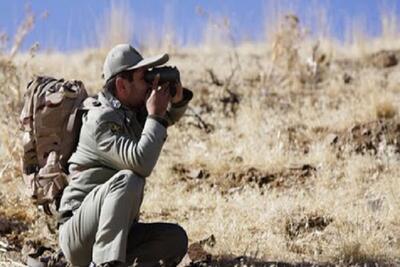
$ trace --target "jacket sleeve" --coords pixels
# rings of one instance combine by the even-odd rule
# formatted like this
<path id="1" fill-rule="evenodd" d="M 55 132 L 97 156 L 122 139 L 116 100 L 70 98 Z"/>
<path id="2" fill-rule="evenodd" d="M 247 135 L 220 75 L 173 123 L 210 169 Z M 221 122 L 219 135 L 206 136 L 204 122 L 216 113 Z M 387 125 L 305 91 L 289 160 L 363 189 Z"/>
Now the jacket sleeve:
<path id="1" fill-rule="evenodd" d="M 98 144 L 99 157 L 102 164 L 114 169 L 129 169 L 141 176 L 146 177 L 150 175 L 158 159 L 161 150 L 166 138 L 166 128 L 153 118 L 147 117 L 142 133 L 139 140 L 137 140 L 133 137 L 128 135 L 122 131 L 123 127 L 120 122 L 104 119 L 99 122 L 95 134 L 96 143 Z"/>
<path id="2" fill-rule="evenodd" d="M 183 98 L 181 102 L 175 104 L 171 104 L 166 113 L 165 118 L 167 121 L 169 126 L 173 125 L 175 123 L 183 116 L 187 108 L 189 103 L 193 96 L 193 93 L 189 89 L 183 88 Z"/>

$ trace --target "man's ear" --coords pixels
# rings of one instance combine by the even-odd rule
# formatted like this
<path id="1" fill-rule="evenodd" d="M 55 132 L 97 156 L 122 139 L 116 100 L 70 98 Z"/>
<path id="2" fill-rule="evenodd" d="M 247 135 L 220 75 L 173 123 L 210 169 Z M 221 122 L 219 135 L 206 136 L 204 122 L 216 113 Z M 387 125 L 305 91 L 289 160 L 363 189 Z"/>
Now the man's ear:
<path id="1" fill-rule="evenodd" d="M 117 96 L 121 96 L 120 95 L 125 93 L 125 87 L 123 79 L 120 77 L 118 77 L 115 79 L 115 83 L 116 91 Z"/>

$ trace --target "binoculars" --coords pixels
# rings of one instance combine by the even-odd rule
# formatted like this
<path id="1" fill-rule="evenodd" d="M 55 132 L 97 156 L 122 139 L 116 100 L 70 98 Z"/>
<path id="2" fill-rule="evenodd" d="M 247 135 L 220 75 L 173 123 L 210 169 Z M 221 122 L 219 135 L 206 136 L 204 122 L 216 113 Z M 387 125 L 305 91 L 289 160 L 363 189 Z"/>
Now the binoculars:
<path id="1" fill-rule="evenodd" d="M 144 78 L 146 82 L 152 84 L 157 74 L 161 75 L 160 76 L 158 84 L 163 84 L 167 82 L 169 82 L 169 91 L 171 96 L 174 97 L 176 93 L 176 84 L 181 81 L 180 80 L 180 75 L 179 70 L 175 67 L 165 66 L 163 67 L 153 68 L 145 73 Z"/>

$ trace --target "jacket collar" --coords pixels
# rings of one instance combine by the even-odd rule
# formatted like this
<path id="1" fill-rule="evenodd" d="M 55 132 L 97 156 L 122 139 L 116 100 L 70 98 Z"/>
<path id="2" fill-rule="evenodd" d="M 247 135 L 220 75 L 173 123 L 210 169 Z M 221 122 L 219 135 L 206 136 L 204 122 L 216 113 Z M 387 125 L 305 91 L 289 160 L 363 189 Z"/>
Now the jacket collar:
<path id="1" fill-rule="evenodd" d="M 115 110 L 119 110 L 123 112 L 125 116 L 132 117 L 130 118 L 135 117 L 139 122 L 144 124 L 144 122 L 146 119 L 147 115 L 147 111 L 145 106 L 144 106 L 139 110 L 133 110 L 129 108 L 123 104 L 114 96 L 109 92 L 108 92 L 104 90 L 99 93 L 99 97 L 98 100 L 103 104 L 110 107 Z"/>
<path id="2" fill-rule="evenodd" d="M 103 90 L 103 91 L 99 93 L 99 100 L 104 104 L 111 107 L 116 110 L 122 110 L 129 113 L 136 113 L 136 111 L 131 109 L 128 107 L 124 105 L 113 95 L 109 92 L 105 90 Z"/>

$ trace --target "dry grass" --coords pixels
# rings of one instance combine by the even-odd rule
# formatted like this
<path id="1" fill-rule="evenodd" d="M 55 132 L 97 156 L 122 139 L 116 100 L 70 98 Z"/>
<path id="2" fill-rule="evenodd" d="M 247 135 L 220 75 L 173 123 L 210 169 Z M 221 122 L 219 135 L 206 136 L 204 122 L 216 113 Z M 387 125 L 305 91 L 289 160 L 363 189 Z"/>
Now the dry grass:
<path id="1" fill-rule="evenodd" d="M 384 38 L 371 41 L 374 45 L 352 54 L 355 45 L 330 45 L 302 36 L 302 22 L 287 16 L 285 25 L 272 35 L 270 45 L 245 44 L 233 49 L 190 48 L 177 50 L 170 62 L 182 71 L 183 83 L 194 91 L 195 96 L 187 115 L 174 127 L 169 130 L 169 137 L 155 171 L 148 180 L 142 212 L 142 220 L 179 222 L 186 229 L 192 244 L 214 235 L 215 241 L 211 245 L 206 242 L 197 243 L 212 257 L 208 264 L 222 266 L 253 264 L 259 266 L 272 262 L 334 264 L 345 266 L 369 263 L 397 265 L 400 258 L 400 183 L 398 178 L 400 155 L 400 123 L 397 104 L 400 100 L 399 65 L 386 65 L 388 52 L 398 58 L 400 46 L 390 42 L 391 26 L 387 26 Z M 32 74 L 47 74 L 70 79 L 81 79 L 93 94 L 101 88 L 100 70 L 105 53 L 101 48 L 71 54 L 38 54 L 34 57 L 18 53 L 13 58 L 2 52 L 0 60 L 1 109 L 0 208 L 0 241 L 9 243 L 9 247 L 0 247 L 0 259 L 9 260 L 20 261 L 22 246 L 29 240 L 39 240 L 54 247 L 56 242 L 52 221 L 39 212 L 23 197 L 19 166 L 21 143 L 19 136 L 18 116 L 21 106 L 21 91 Z M 384 49 L 394 50 L 376 55 L 376 51 Z"/>

